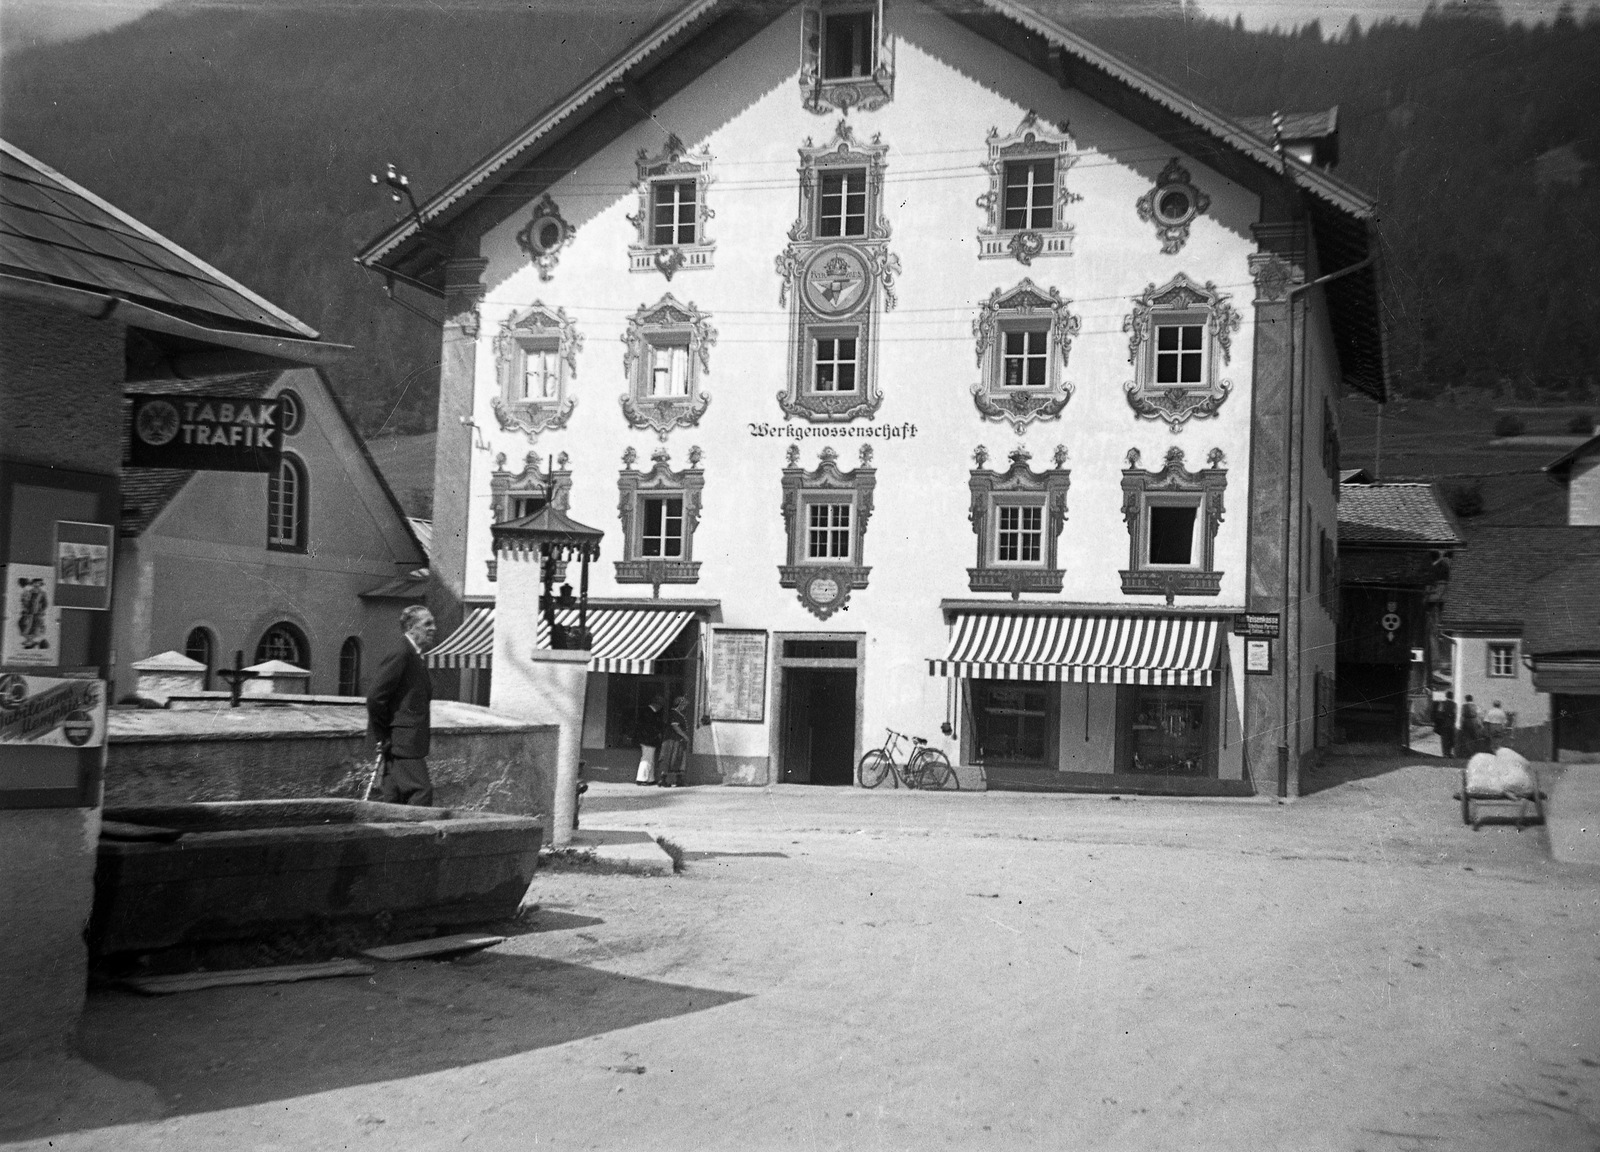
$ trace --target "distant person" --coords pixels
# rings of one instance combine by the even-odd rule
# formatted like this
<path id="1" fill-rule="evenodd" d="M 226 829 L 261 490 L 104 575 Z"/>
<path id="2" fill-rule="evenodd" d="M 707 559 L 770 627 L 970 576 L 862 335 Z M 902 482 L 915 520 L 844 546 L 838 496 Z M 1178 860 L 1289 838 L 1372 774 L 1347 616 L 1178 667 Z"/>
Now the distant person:
<path id="1" fill-rule="evenodd" d="M 431 724 L 431 684 L 422 652 L 431 645 L 437 627 L 430 611 L 419 605 L 409 605 L 402 611 L 400 619 L 404 642 L 382 662 L 367 698 L 369 739 L 384 762 L 378 800 L 385 802 L 427 807 L 433 804 L 433 791 L 426 758 L 430 748 Z"/>
<path id="2" fill-rule="evenodd" d="M 658 753 L 657 764 L 658 784 L 663 787 L 683 787 L 690 732 L 690 722 L 688 716 L 688 702 L 685 696 L 679 695 L 675 699 L 666 723 L 666 730 Z"/>
<path id="3" fill-rule="evenodd" d="M 1453 757 L 1456 734 L 1457 710 L 1452 691 L 1446 691 L 1443 699 L 1434 701 L 1431 712 L 1432 727 L 1440 739 L 1442 756 L 1448 758 Z"/>
<path id="4" fill-rule="evenodd" d="M 1475 704 L 1473 695 L 1467 694 L 1460 710 L 1460 725 L 1458 743 L 1458 754 L 1469 756 L 1482 750 L 1480 746 L 1483 739 L 1482 719 L 1479 710 Z"/>
<path id="5" fill-rule="evenodd" d="M 1483 723 L 1487 740 L 1490 746 L 1488 750 L 1493 751 L 1500 745 L 1510 724 L 1509 716 L 1502 708 L 1501 701 L 1494 700 L 1490 708 L 1483 715 Z"/>
<path id="6" fill-rule="evenodd" d="M 636 785 L 655 785 L 658 780 L 656 767 L 658 752 L 666 732 L 665 711 L 666 702 L 664 695 L 652 701 L 641 715 L 635 727 L 635 733 L 640 745 L 640 761 L 636 776 Z"/>

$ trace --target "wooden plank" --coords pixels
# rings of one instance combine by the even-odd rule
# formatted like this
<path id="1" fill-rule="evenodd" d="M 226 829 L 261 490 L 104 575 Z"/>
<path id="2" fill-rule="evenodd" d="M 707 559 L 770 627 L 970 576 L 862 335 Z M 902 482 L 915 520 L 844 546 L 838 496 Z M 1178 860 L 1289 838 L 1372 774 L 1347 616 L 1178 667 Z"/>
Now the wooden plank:
<path id="1" fill-rule="evenodd" d="M 147 995 L 165 995 L 217 987 L 291 982 L 332 977 L 371 975 L 375 970 L 371 965 L 352 960 L 336 960 L 319 963 L 191 973 L 161 976 L 128 977 L 117 982 L 119 986 Z"/>
<path id="2" fill-rule="evenodd" d="M 416 941 L 367 949 L 358 954 L 379 961 L 390 962 L 457 954 L 485 949 L 505 941 L 505 936 L 464 934 Z"/>

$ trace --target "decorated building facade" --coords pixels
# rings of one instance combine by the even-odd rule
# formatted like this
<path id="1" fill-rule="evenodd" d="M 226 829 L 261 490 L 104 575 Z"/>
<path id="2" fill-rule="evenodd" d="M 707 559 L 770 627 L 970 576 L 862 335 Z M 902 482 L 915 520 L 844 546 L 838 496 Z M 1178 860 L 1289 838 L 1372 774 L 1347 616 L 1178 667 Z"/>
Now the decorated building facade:
<path id="1" fill-rule="evenodd" d="M 1374 204 L 1322 167 L 1012 3 L 704 3 L 683 8 L 366 248 L 361 262 L 444 317 L 432 569 L 436 612 L 450 629 L 434 663 L 467 669 L 465 690 L 515 711 L 517 646 L 549 643 L 531 579 L 510 580 L 492 530 L 551 507 L 607 533 L 589 581 L 592 651 L 582 745 L 592 773 L 631 771 L 638 710 L 660 695 L 690 699 L 695 781 L 850 783 L 854 763 L 890 729 L 925 736 L 947 751 L 964 786 L 1291 794 L 1317 738 L 1318 683 L 1332 682 L 1336 607 L 1306 591 L 1337 539 L 1337 396 L 1348 386 L 1382 397 L 1384 369 L 1369 232 Z"/>

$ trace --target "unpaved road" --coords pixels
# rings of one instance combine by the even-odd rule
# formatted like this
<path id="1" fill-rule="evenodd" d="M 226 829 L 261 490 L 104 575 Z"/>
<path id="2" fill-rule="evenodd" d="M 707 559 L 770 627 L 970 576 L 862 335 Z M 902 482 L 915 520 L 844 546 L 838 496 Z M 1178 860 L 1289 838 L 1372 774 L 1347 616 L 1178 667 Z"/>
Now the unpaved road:
<path id="1" fill-rule="evenodd" d="M 585 806 L 586 825 L 663 832 L 690 852 L 689 870 L 674 879 L 544 873 L 535 881 L 533 931 L 468 960 L 386 966 L 374 978 L 141 999 L 111 992 L 90 998 L 83 1050 L 102 1073 L 151 1087 L 87 1096 L 25 1148 L 129 1150 L 479 1149 L 1025 1148 L 1547 1152 L 1600 1147 L 1600 870 L 1552 863 L 1542 830 L 1460 826 L 1444 769 L 1375 764 L 1294 805 L 1006 795 L 933 795 L 797 788 L 660 790 L 596 785 Z"/>

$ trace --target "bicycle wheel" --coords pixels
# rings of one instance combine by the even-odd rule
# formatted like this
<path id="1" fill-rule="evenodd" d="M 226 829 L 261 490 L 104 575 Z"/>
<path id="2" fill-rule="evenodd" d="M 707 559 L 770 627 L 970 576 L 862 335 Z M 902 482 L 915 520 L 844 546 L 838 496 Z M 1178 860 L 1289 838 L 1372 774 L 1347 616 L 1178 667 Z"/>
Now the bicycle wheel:
<path id="1" fill-rule="evenodd" d="M 870 789 L 878 786 L 892 772 L 892 759 L 881 749 L 873 749 L 864 754 L 858 766 L 858 779 L 860 786 Z"/>
<path id="2" fill-rule="evenodd" d="M 942 790 L 953 784 L 956 790 L 959 790 L 959 781 L 949 760 L 943 751 L 935 749 L 924 749 L 918 766 L 921 778 L 921 787 L 928 789 Z"/>

